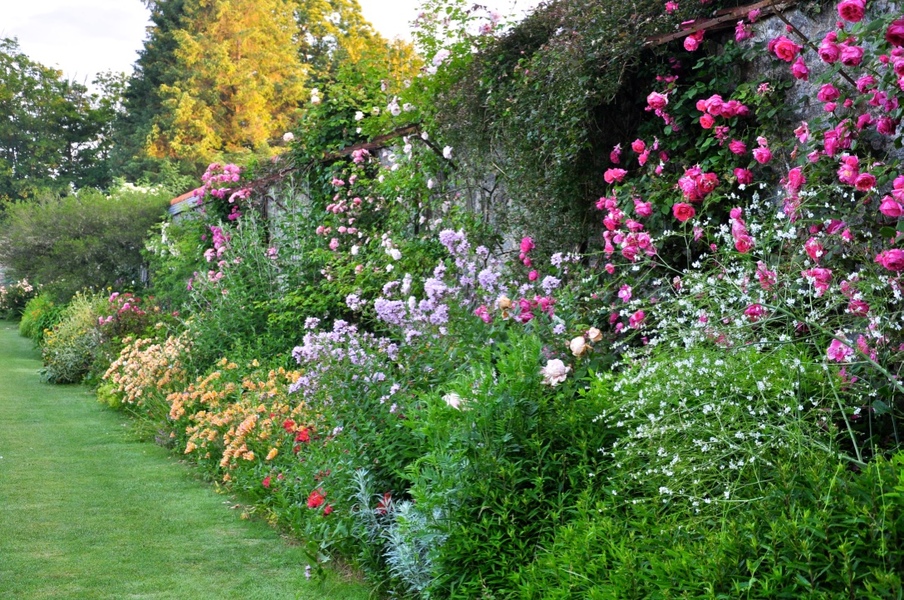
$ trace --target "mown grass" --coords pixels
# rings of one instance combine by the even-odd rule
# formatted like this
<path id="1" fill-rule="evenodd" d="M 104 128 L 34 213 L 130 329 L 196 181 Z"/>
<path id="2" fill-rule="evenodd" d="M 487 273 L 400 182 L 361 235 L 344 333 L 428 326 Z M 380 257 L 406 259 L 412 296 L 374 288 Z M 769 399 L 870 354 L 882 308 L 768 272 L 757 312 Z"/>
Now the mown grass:
<path id="1" fill-rule="evenodd" d="M 79 386 L 53 386 L 39 381 L 40 360 L 29 341 L 19 337 L 14 323 L 0 323 L 0 598 L 28 600 L 59 599 L 307 599 L 311 598 L 362 599 L 370 597 L 367 587 L 332 576 L 325 584 L 305 580 L 306 556 L 300 547 L 283 538 L 263 522 L 242 520 L 232 501 L 196 479 L 188 467 L 177 462 L 161 447 L 136 440 L 124 418 L 100 406 L 86 388 Z"/>

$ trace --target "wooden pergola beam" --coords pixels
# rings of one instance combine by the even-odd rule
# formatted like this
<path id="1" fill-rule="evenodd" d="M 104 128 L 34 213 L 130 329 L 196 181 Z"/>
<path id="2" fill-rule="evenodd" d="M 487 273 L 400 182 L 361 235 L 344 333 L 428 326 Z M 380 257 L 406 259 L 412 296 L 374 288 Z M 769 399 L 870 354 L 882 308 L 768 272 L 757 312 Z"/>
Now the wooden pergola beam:
<path id="1" fill-rule="evenodd" d="M 723 29 L 746 16 L 750 11 L 759 9 L 764 16 L 792 7 L 797 4 L 797 0 L 763 0 L 753 4 L 720 11 L 714 18 L 695 21 L 692 25 L 687 28 L 677 32 L 648 37 L 645 46 L 659 46 L 675 40 L 684 38 L 701 30 Z"/>

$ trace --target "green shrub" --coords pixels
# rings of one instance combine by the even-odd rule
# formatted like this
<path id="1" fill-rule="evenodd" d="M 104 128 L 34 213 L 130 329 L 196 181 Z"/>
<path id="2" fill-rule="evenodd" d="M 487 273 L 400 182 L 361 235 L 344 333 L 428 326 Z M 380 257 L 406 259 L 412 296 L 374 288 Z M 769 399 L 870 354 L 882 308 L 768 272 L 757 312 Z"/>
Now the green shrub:
<path id="1" fill-rule="evenodd" d="M 42 354 L 44 365 L 42 372 L 45 379 L 52 383 L 78 383 L 89 373 L 102 341 L 98 320 L 107 303 L 107 299 L 100 295 L 88 293 L 77 293 L 64 310 L 59 323 L 46 333 Z"/>
<path id="2" fill-rule="evenodd" d="M 878 460 L 859 472 L 826 456 L 815 456 L 809 464 L 793 468 L 783 464 L 774 486 L 757 500 L 732 506 L 718 519 L 695 517 L 686 512 L 667 512 L 660 506 L 646 504 L 624 505 L 603 499 L 584 503 L 578 517 L 558 531 L 555 540 L 534 563 L 518 574 L 520 598 L 568 598 L 611 599 L 670 598 L 844 598 L 883 599 L 900 598 L 904 568 L 904 508 L 901 498 L 904 460 L 900 454 L 892 461 Z"/>
<path id="3" fill-rule="evenodd" d="M 19 326 L 20 335 L 29 338 L 39 346 L 43 345 L 45 333 L 59 323 L 65 306 L 56 302 L 51 294 L 46 292 L 42 292 L 27 302 L 24 308 Z"/>
<path id="4" fill-rule="evenodd" d="M 555 526 L 562 524 L 583 490 L 594 486 L 594 475 L 601 469 L 599 448 L 608 442 L 609 432 L 592 424 L 601 407 L 597 398 L 575 393 L 583 383 L 573 377 L 556 386 L 542 385 L 541 369 L 545 363 L 543 343 L 540 336 L 515 332 L 470 359 L 466 370 L 441 390 L 447 397 L 426 397 L 426 413 L 409 422 L 416 438 L 423 439 L 428 452 L 409 469 L 414 508 L 402 523 L 424 519 L 426 527 L 391 528 L 387 556 L 398 572 L 411 569 L 403 554 L 408 548 L 425 547 L 430 551 L 420 558 L 433 564 L 429 592 L 435 595 L 466 598 L 480 597 L 484 590 L 510 589 L 509 575 L 531 560 L 541 546 L 551 540 Z M 460 409 L 447 405 L 458 396 Z"/>
<path id="5" fill-rule="evenodd" d="M 3 228 L 0 232 L 0 260 L 13 274 L 38 281 L 62 299 L 68 299 L 78 290 L 92 287 L 97 288 L 113 285 L 120 287 L 141 285 L 144 262 L 141 252 L 149 228 L 163 217 L 169 195 L 159 190 L 148 192 L 124 187 L 107 196 L 95 190 L 85 189 L 66 197 L 50 196 L 33 201 L 11 204 L 6 209 Z"/>

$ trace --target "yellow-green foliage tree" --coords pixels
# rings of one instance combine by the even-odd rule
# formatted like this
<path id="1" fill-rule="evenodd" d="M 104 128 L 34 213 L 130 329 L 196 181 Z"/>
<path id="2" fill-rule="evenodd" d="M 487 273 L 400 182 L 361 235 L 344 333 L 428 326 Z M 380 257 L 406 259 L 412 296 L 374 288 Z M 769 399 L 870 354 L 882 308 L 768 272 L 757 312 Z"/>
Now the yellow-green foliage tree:
<path id="1" fill-rule="evenodd" d="M 305 80 L 309 69 L 301 60 L 293 3 L 286 0 L 185 0 L 181 28 L 174 32 L 176 76 L 172 82 L 161 86 L 162 113 L 157 116 L 148 139 L 147 153 L 155 158 L 181 160 L 202 166 L 225 155 L 268 154 L 273 141 L 289 128 L 305 95 Z"/>

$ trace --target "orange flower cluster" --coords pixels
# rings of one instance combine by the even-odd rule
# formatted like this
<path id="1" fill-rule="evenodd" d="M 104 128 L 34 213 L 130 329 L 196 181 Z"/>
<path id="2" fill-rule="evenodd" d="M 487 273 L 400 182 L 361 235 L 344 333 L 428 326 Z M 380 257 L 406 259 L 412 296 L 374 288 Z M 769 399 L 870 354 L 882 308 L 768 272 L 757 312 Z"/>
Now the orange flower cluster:
<path id="1" fill-rule="evenodd" d="M 114 394 L 125 404 L 143 407 L 154 401 L 160 402 L 170 391 L 185 386 L 186 374 L 182 364 L 182 357 L 187 355 L 189 345 L 184 336 L 168 337 L 162 344 L 154 339 L 124 339 L 125 346 L 121 351 L 119 356 L 110 366 L 102 378 L 110 384 L 108 391 Z"/>
<path id="2" fill-rule="evenodd" d="M 223 360 L 218 365 L 219 369 L 204 377 L 200 377 L 183 391 L 171 393 L 167 399 L 170 404 L 170 418 L 175 421 L 182 419 L 187 421 L 185 432 L 188 437 L 185 454 L 194 454 L 200 458 L 217 460 L 220 468 L 227 471 L 235 469 L 243 461 L 270 461 L 277 457 L 283 444 L 293 442 L 294 438 L 287 434 L 284 424 L 287 420 L 304 420 L 308 417 L 303 404 L 292 403 L 287 395 L 288 386 L 299 378 L 299 373 L 281 368 L 267 372 L 253 371 L 239 380 L 231 373 L 237 369 L 236 365 Z"/>

